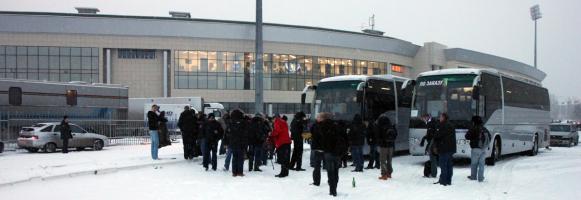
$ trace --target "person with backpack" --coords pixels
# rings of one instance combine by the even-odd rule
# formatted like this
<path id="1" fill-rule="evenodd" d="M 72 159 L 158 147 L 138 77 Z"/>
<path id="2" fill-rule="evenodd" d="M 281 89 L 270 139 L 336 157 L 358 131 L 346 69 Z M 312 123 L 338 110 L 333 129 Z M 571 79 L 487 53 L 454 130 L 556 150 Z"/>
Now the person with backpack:
<path id="1" fill-rule="evenodd" d="M 323 149 L 326 169 L 327 170 L 328 182 L 330 189 L 330 196 L 337 196 L 337 187 L 339 179 L 339 169 L 341 166 L 341 157 L 347 152 L 348 144 L 347 138 L 344 135 L 341 125 L 335 122 L 331 122 L 330 127 L 320 127 L 324 129 L 320 132 L 322 149 Z"/>
<path id="2" fill-rule="evenodd" d="M 290 138 L 288 126 L 287 122 L 278 115 L 275 116 L 274 123 L 274 127 L 272 133 L 270 137 L 275 146 L 277 155 L 277 161 L 281 166 L 281 171 L 276 177 L 282 178 L 287 177 L 289 173 L 290 151 L 290 146 L 292 142 Z"/>
<path id="3" fill-rule="evenodd" d="M 353 121 L 348 130 L 349 142 L 351 153 L 355 167 L 355 169 L 351 172 L 363 172 L 363 147 L 365 138 L 365 134 L 366 128 L 363 122 L 361 115 L 357 114 L 353 117 Z"/>
<path id="4" fill-rule="evenodd" d="M 300 111 L 295 114 L 293 119 L 291 123 L 291 136 L 293 143 L 294 148 L 293 149 L 290 164 L 290 169 L 298 171 L 306 171 L 302 167 L 303 144 L 304 142 L 302 135 L 304 129 L 306 125 L 306 116 L 304 112 Z"/>
<path id="5" fill-rule="evenodd" d="M 483 126 L 483 122 L 481 116 L 473 116 L 472 119 L 473 127 L 469 129 L 464 138 L 470 141 L 471 153 L 471 175 L 467 177 L 471 180 L 477 180 L 481 183 L 484 179 L 484 170 L 486 154 L 486 150 L 487 150 L 491 140 L 491 135 L 489 131 Z"/>
<path id="6" fill-rule="evenodd" d="M 397 137 L 397 132 L 394 126 L 387 115 L 381 115 L 376 121 L 375 128 L 375 132 L 377 140 L 377 144 L 379 148 L 381 172 L 380 180 L 386 180 L 390 179 L 393 172 L 392 161 L 393 156 L 395 149 L 395 141 Z"/>
<path id="7" fill-rule="evenodd" d="M 455 128 L 449 121 L 449 117 L 447 113 L 442 113 L 440 116 L 440 123 L 437 129 L 436 134 L 434 140 L 438 151 L 439 159 L 439 164 L 441 171 L 439 181 L 435 183 L 445 186 L 451 185 L 451 181 L 453 174 L 453 154 L 457 152 L 456 139 L 456 133 Z"/>
<path id="8" fill-rule="evenodd" d="M 243 172 L 244 158 L 244 149 L 248 144 L 247 135 L 247 130 L 248 126 L 247 122 L 244 118 L 244 113 L 240 110 L 237 109 L 232 111 L 230 115 L 231 119 L 226 132 L 227 136 L 228 147 L 232 152 L 232 173 L 234 177 L 240 176 L 240 177 L 244 176 Z"/>
<path id="9" fill-rule="evenodd" d="M 316 122 L 311 128 L 311 151 L 313 158 L 312 162 L 312 167 L 314 168 L 312 176 L 313 180 L 313 186 L 320 186 L 321 172 L 321 168 L 323 163 L 324 157 L 324 153 L 322 143 L 322 136 L 324 131 L 332 130 L 333 124 L 331 120 L 331 115 L 328 113 L 319 113 L 316 118 Z"/>
<path id="10" fill-rule="evenodd" d="M 212 165 L 212 170 L 216 171 L 217 167 L 217 154 L 218 142 L 223 136 L 223 130 L 221 124 L 215 119 L 215 115 L 212 113 L 208 115 L 208 120 L 204 126 L 204 137 L 202 147 L 203 145 L 203 165 L 206 171 L 208 170 L 210 162 Z"/>
<path id="11" fill-rule="evenodd" d="M 438 163 L 438 155 L 436 146 L 434 143 L 434 138 L 436 134 L 436 128 L 438 124 L 435 119 L 434 119 L 428 114 L 423 114 L 422 118 L 426 126 L 426 134 L 419 145 L 423 147 L 425 142 L 427 141 L 425 152 L 429 155 L 429 160 L 425 164 L 424 177 L 430 178 L 436 178 L 438 170 L 437 171 Z"/>

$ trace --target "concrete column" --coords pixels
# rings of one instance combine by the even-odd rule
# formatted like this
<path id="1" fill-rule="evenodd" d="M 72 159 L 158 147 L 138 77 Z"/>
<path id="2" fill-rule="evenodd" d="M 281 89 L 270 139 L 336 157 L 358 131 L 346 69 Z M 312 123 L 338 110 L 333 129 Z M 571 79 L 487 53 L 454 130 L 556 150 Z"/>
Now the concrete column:
<path id="1" fill-rule="evenodd" d="M 106 71 L 106 78 L 105 83 L 110 84 L 112 83 L 111 78 L 111 51 L 110 49 L 106 49 L 106 66 L 105 65 Z"/>
<path id="2" fill-rule="evenodd" d="M 163 53 L 163 97 L 168 97 L 168 63 L 168 52 L 164 50 Z"/>

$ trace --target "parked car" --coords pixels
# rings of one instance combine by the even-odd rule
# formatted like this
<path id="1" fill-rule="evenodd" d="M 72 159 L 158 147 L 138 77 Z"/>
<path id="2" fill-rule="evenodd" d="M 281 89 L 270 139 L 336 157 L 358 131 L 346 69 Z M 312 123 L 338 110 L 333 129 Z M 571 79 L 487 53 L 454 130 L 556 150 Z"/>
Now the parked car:
<path id="1" fill-rule="evenodd" d="M 58 149 L 62 149 L 62 141 L 60 137 L 60 122 L 52 122 L 50 123 L 39 123 L 29 127 L 23 127 L 19 133 L 19 137 L 17 142 L 19 147 L 25 149 L 30 152 L 37 152 L 41 150 L 44 152 L 54 152 Z M 75 148 L 78 150 L 82 150 L 87 147 L 92 148 L 97 151 L 108 145 L 108 139 L 106 136 L 89 132 L 77 125 L 70 123 L 70 127 L 72 132 L 73 137 L 69 142 L 69 148 Z"/>
<path id="2" fill-rule="evenodd" d="M 550 139 L 551 146 L 561 146 L 561 145 L 570 147 L 574 145 L 577 146 L 579 138 L 579 134 L 575 125 L 574 124 L 566 123 L 555 123 L 550 125 L 551 135 L 551 141 Z"/>

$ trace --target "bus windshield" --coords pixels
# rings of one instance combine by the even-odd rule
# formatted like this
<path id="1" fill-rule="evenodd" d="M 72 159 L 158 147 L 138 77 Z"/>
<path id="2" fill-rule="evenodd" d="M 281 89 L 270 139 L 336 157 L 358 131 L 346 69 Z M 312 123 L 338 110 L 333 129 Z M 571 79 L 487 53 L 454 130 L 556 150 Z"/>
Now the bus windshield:
<path id="1" fill-rule="evenodd" d="M 473 81 L 476 75 L 470 74 L 456 74 L 454 75 L 443 75 L 419 77 L 417 83 L 412 111 L 412 117 L 419 117 L 425 114 L 429 114 L 433 117 L 437 117 L 444 112 L 448 113 L 451 122 L 461 126 L 467 126 L 471 118 L 475 113 L 476 104 L 472 100 Z"/>
<path id="2" fill-rule="evenodd" d="M 550 130 L 556 132 L 570 132 L 571 130 L 571 126 L 569 125 L 550 125 Z"/>
<path id="3" fill-rule="evenodd" d="M 352 120 L 354 115 L 361 113 L 361 104 L 357 102 L 357 86 L 363 81 L 334 81 L 332 82 L 323 82 L 319 83 L 316 90 L 314 107 L 314 113 L 313 117 L 320 112 L 328 112 L 333 114 L 335 119 L 342 120 Z"/>

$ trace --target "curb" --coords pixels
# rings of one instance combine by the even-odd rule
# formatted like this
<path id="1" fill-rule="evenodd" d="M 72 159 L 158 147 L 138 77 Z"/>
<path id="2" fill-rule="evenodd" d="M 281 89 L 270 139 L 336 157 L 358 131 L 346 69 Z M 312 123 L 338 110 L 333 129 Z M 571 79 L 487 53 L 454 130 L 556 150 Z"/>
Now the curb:
<path id="1" fill-rule="evenodd" d="M 128 170 L 132 170 L 149 167 L 153 166 L 177 164 L 186 162 L 186 160 L 178 160 L 174 161 L 159 163 L 151 163 L 139 165 L 134 165 L 119 167 L 113 167 L 100 169 L 80 171 L 63 174 L 47 176 L 37 176 L 15 181 L 0 183 L 0 188 L 4 187 L 13 186 L 18 184 L 36 181 L 44 181 L 55 180 L 65 178 L 92 175 L 101 175 L 113 173 L 120 171 Z"/>

